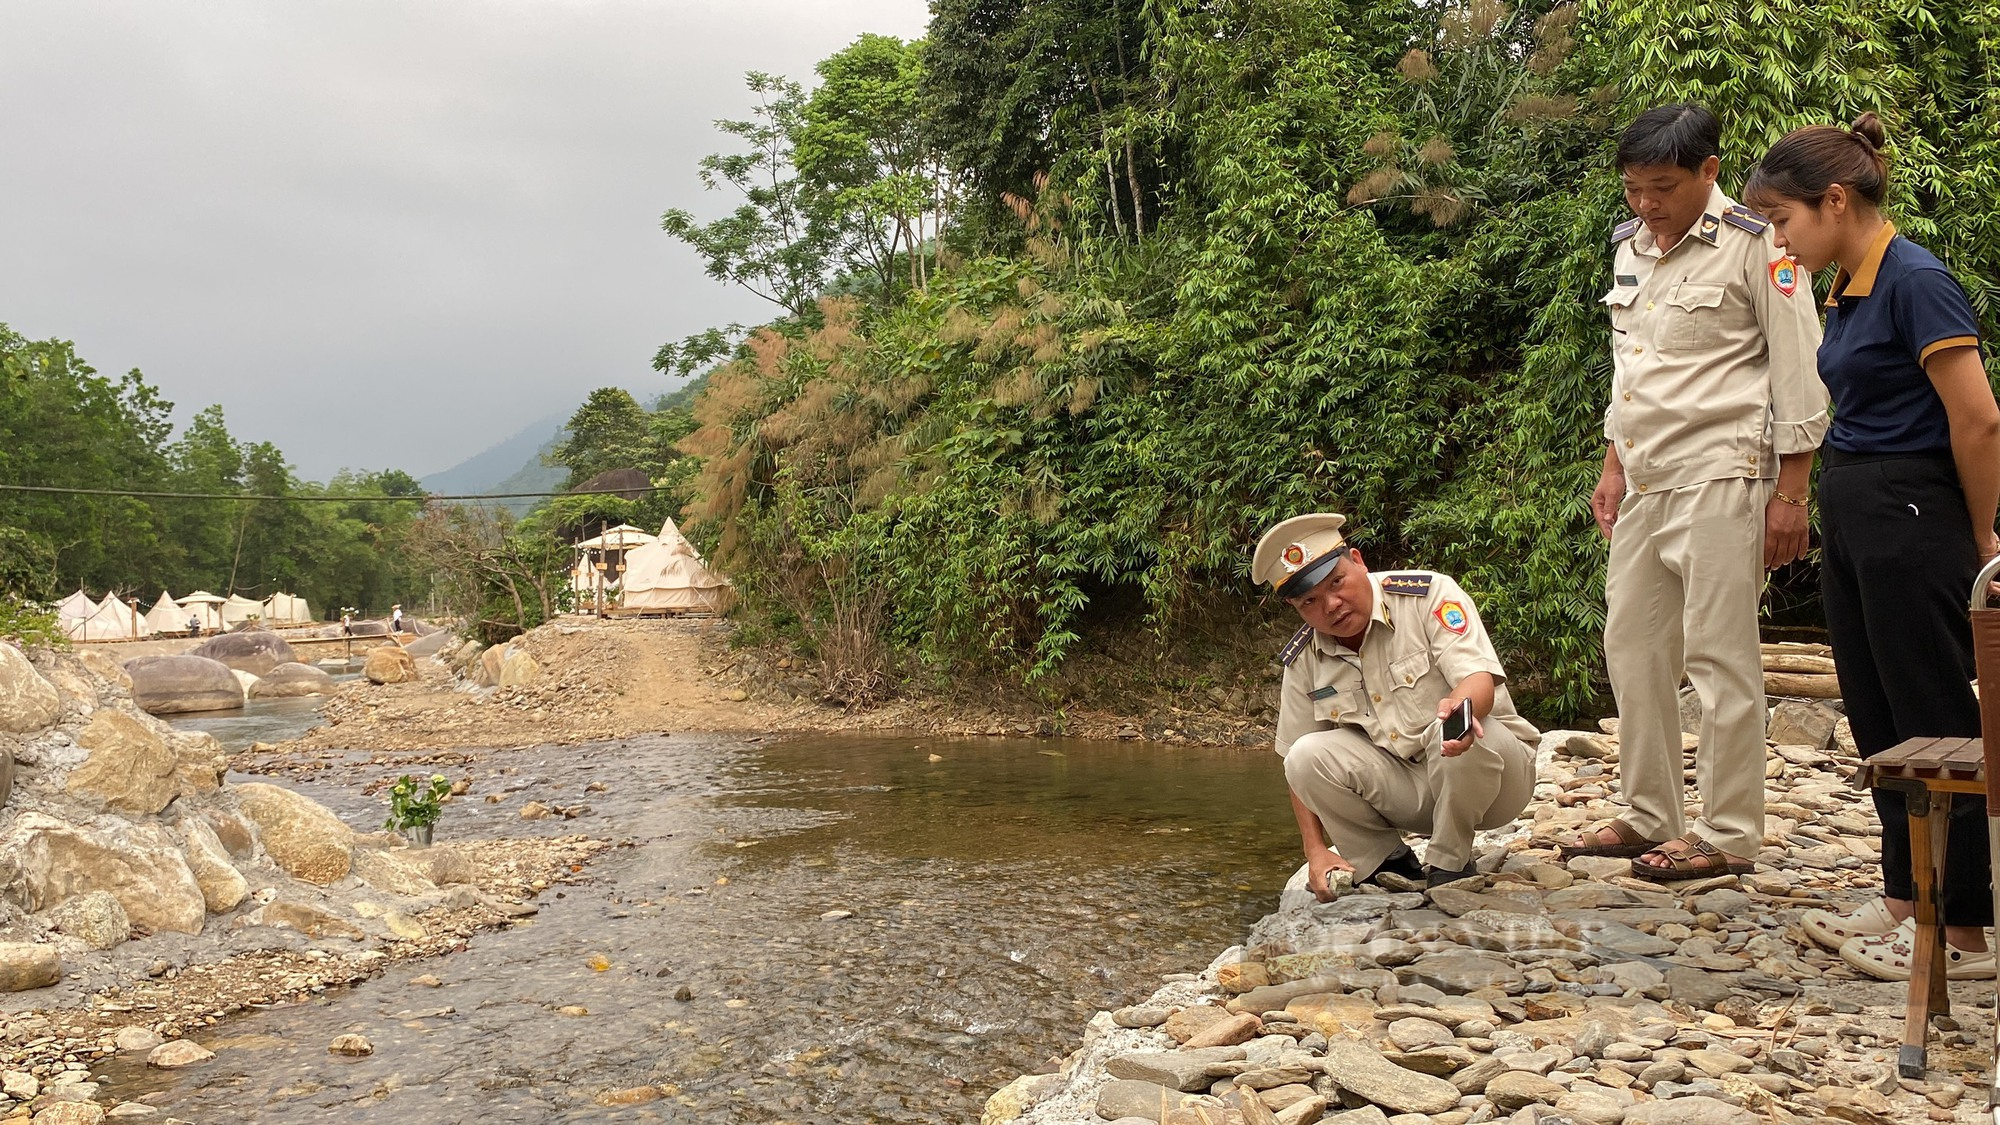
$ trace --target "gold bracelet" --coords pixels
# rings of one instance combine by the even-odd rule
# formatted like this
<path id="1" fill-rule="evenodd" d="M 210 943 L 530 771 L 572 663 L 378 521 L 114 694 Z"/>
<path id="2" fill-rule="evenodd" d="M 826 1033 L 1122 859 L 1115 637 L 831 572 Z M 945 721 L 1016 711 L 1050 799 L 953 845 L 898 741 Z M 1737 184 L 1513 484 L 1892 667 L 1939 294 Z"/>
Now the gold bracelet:
<path id="1" fill-rule="evenodd" d="M 1780 501 L 1790 505 L 1803 508 L 1809 506 L 1809 500 L 1790 497 L 1780 490 L 1774 490 L 1775 497 Z"/>

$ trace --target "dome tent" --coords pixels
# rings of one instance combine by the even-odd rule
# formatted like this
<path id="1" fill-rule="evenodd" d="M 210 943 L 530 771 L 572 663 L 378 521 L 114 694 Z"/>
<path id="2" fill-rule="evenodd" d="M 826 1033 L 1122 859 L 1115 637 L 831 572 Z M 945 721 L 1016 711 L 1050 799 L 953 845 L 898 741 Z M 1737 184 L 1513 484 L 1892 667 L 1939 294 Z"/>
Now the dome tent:
<path id="1" fill-rule="evenodd" d="M 88 597 L 87 593 L 80 589 L 56 604 L 55 608 L 61 627 L 66 630 L 72 625 L 88 618 L 97 611 L 97 603 Z"/>
<path id="2" fill-rule="evenodd" d="M 262 621 L 267 625 L 311 623 L 314 619 L 306 600 L 288 593 L 277 593 L 263 603 Z"/>
<path id="3" fill-rule="evenodd" d="M 187 631 L 189 615 L 164 589 L 158 600 L 145 615 L 146 626 L 154 633 L 180 633 Z"/>
<path id="4" fill-rule="evenodd" d="M 240 595 L 231 595 L 219 608 L 223 628 L 232 628 L 252 618 L 262 618 L 264 614 L 264 603 L 245 598 Z"/>
<path id="5" fill-rule="evenodd" d="M 626 556 L 622 603 L 625 609 L 720 612 L 727 608 L 731 584 L 706 567 L 692 544 L 684 537 L 670 517 L 654 542 L 632 549 Z"/>

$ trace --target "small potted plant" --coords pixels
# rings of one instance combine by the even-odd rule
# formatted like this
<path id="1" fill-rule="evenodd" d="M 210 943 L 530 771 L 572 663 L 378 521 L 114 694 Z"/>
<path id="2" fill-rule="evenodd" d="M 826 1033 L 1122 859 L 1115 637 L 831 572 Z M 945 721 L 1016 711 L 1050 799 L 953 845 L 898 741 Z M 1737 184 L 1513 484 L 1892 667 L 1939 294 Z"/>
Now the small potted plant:
<path id="1" fill-rule="evenodd" d="M 390 789 L 390 813 L 385 825 L 386 829 L 401 832 L 415 847 L 428 847 L 432 842 L 434 825 L 441 814 L 443 801 L 450 795 L 451 785 L 443 775 L 433 775 L 426 784 L 408 775 L 402 775 Z"/>

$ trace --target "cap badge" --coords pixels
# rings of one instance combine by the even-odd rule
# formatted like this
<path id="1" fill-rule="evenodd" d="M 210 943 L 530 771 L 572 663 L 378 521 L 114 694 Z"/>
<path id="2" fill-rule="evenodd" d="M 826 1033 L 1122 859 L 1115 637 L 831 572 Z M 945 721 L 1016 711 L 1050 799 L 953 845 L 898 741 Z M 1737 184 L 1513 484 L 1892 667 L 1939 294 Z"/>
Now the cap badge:
<path id="1" fill-rule="evenodd" d="M 1295 572 L 1301 568 L 1307 560 L 1306 552 L 1304 546 L 1298 543 L 1294 543 L 1287 546 L 1282 553 L 1281 560 L 1288 572 Z"/>

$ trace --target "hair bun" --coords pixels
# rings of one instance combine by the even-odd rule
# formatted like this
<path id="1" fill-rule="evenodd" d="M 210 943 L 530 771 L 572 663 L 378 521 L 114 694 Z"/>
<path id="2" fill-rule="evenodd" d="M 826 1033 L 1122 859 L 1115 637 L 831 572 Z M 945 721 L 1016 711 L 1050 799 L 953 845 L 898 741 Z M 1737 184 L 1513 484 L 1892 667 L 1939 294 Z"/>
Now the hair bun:
<path id="1" fill-rule="evenodd" d="M 1873 112 L 1866 112 L 1855 119 L 1848 129 L 1850 133 L 1866 142 L 1871 148 L 1880 151 L 1886 146 L 1886 133 L 1878 115 Z"/>

